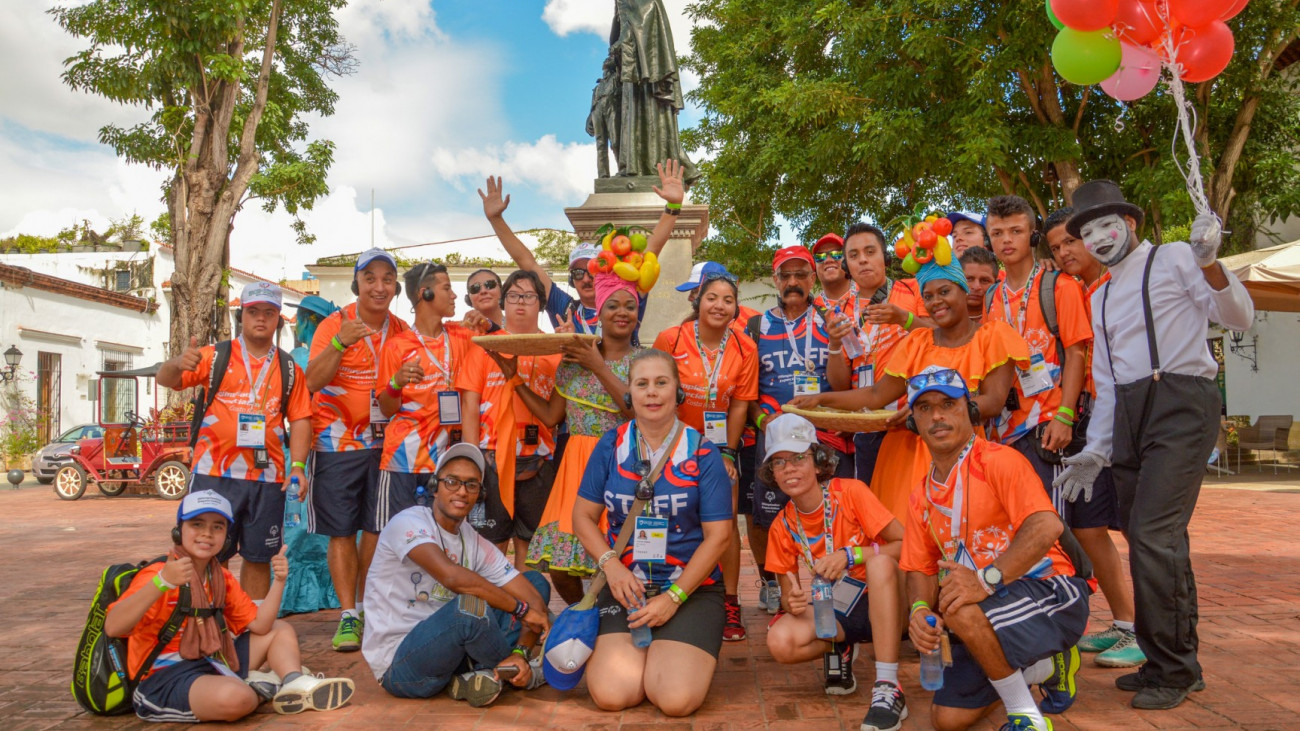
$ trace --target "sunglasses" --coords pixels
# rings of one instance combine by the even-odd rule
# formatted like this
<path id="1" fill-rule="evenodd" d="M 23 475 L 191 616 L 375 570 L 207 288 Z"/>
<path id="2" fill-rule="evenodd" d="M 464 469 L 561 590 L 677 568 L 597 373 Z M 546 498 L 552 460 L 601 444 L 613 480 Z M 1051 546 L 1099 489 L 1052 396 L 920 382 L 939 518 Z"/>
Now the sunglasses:
<path id="1" fill-rule="evenodd" d="M 446 477 L 442 478 L 438 478 L 438 482 L 445 486 L 448 492 L 452 493 L 459 492 L 463 487 L 467 494 L 475 494 L 479 493 L 482 487 L 482 482 L 474 480 L 464 481 L 454 477 Z"/>
<path id="2" fill-rule="evenodd" d="M 570 277 L 575 283 L 591 277 L 589 270 L 582 268 L 574 268 L 569 270 Z"/>
<path id="3" fill-rule="evenodd" d="M 711 272 L 703 277 L 699 285 L 700 288 L 714 281 L 721 280 L 736 284 L 738 280 L 735 276 L 727 272 Z"/>
<path id="4" fill-rule="evenodd" d="M 842 261 L 844 257 L 844 253 L 843 250 L 836 249 L 827 251 L 818 252 L 814 254 L 814 259 L 818 264 L 823 263 L 829 260 L 838 261 Z"/>
<path id="5" fill-rule="evenodd" d="M 494 279 L 468 285 L 467 290 L 470 295 L 476 295 L 481 291 L 490 291 L 496 289 L 500 284 Z"/>
<path id="6" fill-rule="evenodd" d="M 915 391 L 932 384 L 945 385 L 951 385 L 955 383 L 964 383 L 958 371 L 953 369 L 945 369 L 923 373 L 908 379 L 908 388 Z"/>

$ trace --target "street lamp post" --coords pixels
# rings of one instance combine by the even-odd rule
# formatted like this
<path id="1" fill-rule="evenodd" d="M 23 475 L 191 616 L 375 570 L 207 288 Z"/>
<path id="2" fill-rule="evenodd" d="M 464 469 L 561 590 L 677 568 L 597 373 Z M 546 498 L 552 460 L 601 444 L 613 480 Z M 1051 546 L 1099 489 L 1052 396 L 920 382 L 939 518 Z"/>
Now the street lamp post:
<path id="1" fill-rule="evenodd" d="M 0 382 L 7 382 L 16 379 L 16 370 L 22 359 L 22 352 L 15 346 L 10 346 L 4 353 L 4 358 L 7 368 L 0 371 Z"/>

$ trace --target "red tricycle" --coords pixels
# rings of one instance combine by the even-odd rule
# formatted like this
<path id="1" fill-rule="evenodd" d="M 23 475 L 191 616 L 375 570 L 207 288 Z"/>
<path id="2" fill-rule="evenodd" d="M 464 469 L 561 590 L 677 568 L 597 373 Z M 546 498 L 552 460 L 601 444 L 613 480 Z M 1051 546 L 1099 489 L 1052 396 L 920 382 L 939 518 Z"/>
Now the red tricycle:
<path id="1" fill-rule="evenodd" d="M 79 499 L 92 481 L 105 496 L 116 496 L 133 487 L 151 487 L 159 496 L 169 500 L 178 500 L 186 493 L 191 457 L 190 424 L 183 414 L 172 409 L 158 410 L 158 388 L 154 382 L 160 363 L 149 367 L 132 370 L 98 372 L 97 423 L 104 429 L 102 438 L 81 439 L 71 453 L 71 460 L 56 472 L 53 488 L 60 499 L 69 500 Z M 149 420 L 138 417 L 138 388 L 142 378 L 155 403 Z"/>

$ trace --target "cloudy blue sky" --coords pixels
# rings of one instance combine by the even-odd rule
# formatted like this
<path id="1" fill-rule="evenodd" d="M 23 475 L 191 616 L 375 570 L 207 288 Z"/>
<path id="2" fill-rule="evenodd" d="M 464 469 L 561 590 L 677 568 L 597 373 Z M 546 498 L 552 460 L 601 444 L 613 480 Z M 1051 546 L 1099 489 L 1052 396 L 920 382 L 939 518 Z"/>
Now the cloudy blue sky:
<path id="1" fill-rule="evenodd" d="M 476 191 L 487 174 L 501 173 L 513 198 L 507 219 L 517 228 L 568 225 L 562 209 L 583 202 L 595 175 L 594 143 L 583 131 L 592 89 L 606 53 L 613 0 L 354 0 L 338 15 L 345 36 L 358 47 L 359 73 L 333 82 L 341 97 L 334 117 L 312 121 L 314 134 L 337 143 L 336 159 L 329 178 L 331 194 L 304 217 L 319 242 L 310 248 L 294 245 L 287 215 L 249 207 L 238 216 L 232 242 L 232 264 L 271 277 L 296 276 L 303 264 L 325 255 L 357 251 L 370 245 L 372 188 L 375 192 L 376 242 L 387 247 L 489 233 Z M 98 127 L 107 122 L 130 123 L 145 113 L 68 90 L 59 80 L 63 59 L 79 49 L 75 40 L 62 32 L 45 12 L 52 0 L 4 0 L 0 10 L 0 124 L 0 237 L 16 233 L 51 234 L 86 217 L 101 228 L 109 219 L 137 212 L 150 221 L 166 209 L 158 198 L 162 174 L 122 162 L 96 140 Z M 684 11 L 687 0 L 666 0 L 679 54 L 689 52 L 690 22 Z M 684 127 L 699 117 L 697 110 L 687 109 L 680 119 Z"/>

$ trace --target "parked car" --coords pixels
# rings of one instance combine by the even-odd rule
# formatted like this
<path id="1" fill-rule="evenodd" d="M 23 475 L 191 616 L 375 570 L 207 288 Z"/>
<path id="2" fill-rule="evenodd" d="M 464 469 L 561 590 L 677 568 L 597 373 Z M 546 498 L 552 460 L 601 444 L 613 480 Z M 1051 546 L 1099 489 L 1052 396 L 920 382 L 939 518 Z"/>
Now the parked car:
<path id="1" fill-rule="evenodd" d="M 96 424 L 86 424 L 75 427 L 61 435 L 55 440 L 38 451 L 34 456 L 32 462 L 32 471 L 40 484 L 49 484 L 53 482 L 60 467 L 70 459 L 70 450 L 77 445 L 78 440 L 85 438 L 103 438 L 103 428 Z"/>

